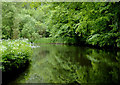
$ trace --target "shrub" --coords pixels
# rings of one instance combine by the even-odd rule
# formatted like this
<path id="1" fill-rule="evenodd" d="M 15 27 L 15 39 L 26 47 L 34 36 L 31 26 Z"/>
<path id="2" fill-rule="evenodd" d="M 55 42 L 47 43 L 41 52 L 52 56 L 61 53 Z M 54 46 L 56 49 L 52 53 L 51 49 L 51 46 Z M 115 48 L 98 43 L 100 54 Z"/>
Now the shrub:
<path id="1" fill-rule="evenodd" d="M 30 46 L 28 42 L 26 41 L 28 40 L 2 40 L 2 42 L 0 44 L 0 52 L 1 50 L 0 54 L 2 58 L 1 63 L 2 61 L 2 71 L 5 72 L 12 71 L 19 68 L 26 66 L 26 64 L 29 60 L 29 58 L 31 55 L 31 51 L 32 51 Z"/>

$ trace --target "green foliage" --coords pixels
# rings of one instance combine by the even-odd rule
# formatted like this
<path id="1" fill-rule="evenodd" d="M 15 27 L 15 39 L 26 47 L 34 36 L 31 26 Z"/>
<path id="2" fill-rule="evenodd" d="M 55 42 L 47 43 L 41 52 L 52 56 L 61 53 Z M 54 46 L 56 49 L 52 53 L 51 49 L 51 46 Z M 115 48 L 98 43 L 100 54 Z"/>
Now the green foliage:
<path id="1" fill-rule="evenodd" d="M 73 43 L 79 43 L 83 42 L 89 44 L 101 46 L 113 46 L 117 47 L 117 44 L 119 40 L 117 40 L 120 35 L 119 30 L 119 16 L 118 14 L 120 13 L 118 7 L 119 7 L 119 3 L 88 3 L 82 2 L 84 3 L 55 3 L 53 4 L 54 8 L 51 12 L 51 16 L 49 18 L 48 27 L 50 30 L 50 35 L 56 38 L 59 37 L 66 38 L 65 41 L 67 41 L 69 44 L 69 40 L 72 43 L 73 40 Z M 72 41 L 71 40 L 72 38 Z"/>
<path id="2" fill-rule="evenodd" d="M 45 2 L 47 3 L 3 3 L 3 10 L 2 8 L 3 17 L 2 15 L 3 21 L 2 34 L 3 34 L 2 38 L 6 39 L 10 38 L 11 39 L 23 38 L 27 38 L 32 42 L 37 39 L 43 37 L 52 37 L 54 41 L 55 39 L 57 42 L 60 38 L 64 41 L 63 42 L 75 44 L 75 43 L 80 44 L 88 44 L 102 46 L 100 47 L 107 46 L 120 47 L 120 43 L 119 39 L 120 33 L 120 21 L 119 17 L 120 13 L 119 9 L 120 7 L 119 3 L 107 2 L 102 2 L 97 3 L 93 2 L 89 3 L 85 2 L 66 2 L 56 3 L 58 2 L 49 3 Z"/>
<path id="3" fill-rule="evenodd" d="M 27 38 L 31 41 L 35 41 L 34 40 L 39 38 L 40 37 L 44 37 L 48 35 L 46 31 L 46 27 L 44 23 L 43 22 L 43 16 L 40 16 L 43 14 L 40 8 L 37 10 L 36 10 L 33 8 L 29 9 L 29 7 L 30 3 L 27 3 L 27 7 L 28 7 L 27 9 L 25 4 L 24 6 L 22 5 L 26 3 L 8 3 L 4 2 L 2 8 L 3 6 L 2 12 L 3 10 L 2 14 L 3 12 L 2 19 L 3 19 L 2 26 L 3 24 L 2 31 L 2 38 L 5 39 L 9 39 L 7 38 L 11 39 L 26 38 Z"/>
<path id="4" fill-rule="evenodd" d="M 0 50 L 1 48 L 0 54 L 2 58 L 1 62 L 2 60 L 2 68 L 3 72 L 13 71 L 14 70 L 25 66 L 28 61 L 29 63 L 29 58 L 32 54 L 32 51 L 30 46 L 27 40 L 2 40 L 1 44 L 0 45 Z"/>

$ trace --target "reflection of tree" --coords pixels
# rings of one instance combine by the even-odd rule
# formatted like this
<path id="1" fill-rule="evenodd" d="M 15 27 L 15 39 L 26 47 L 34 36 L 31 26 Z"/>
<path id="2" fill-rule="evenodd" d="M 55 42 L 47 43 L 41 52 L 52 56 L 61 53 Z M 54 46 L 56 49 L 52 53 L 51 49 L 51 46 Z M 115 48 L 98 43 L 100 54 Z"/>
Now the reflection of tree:
<path id="1" fill-rule="evenodd" d="M 54 75 L 58 80 L 64 83 L 71 83 L 75 82 L 80 83 L 111 83 L 118 83 L 119 80 L 118 79 L 120 69 L 119 68 L 118 63 L 118 59 L 117 61 L 118 56 L 116 57 L 111 53 L 102 51 L 103 50 L 96 50 L 98 51 L 91 49 L 78 49 L 74 48 L 74 52 L 73 50 L 71 55 L 70 49 L 69 51 L 66 47 L 66 50 L 63 51 L 57 50 L 52 60 L 54 60 L 55 61 L 49 63 L 53 66 L 54 70 L 53 74 L 57 74 L 55 75 Z M 81 63 L 81 60 L 82 58 L 82 62 L 87 62 L 91 61 L 91 65 L 89 63 L 89 65 L 85 63 Z M 90 59 L 88 60 L 86 59 Z M 90 66 L 92 65 L 92 67 Z M 73 57 L 74 56 L 76 57 Z M 76 61 L 78 62 L 75 62 Z M 85 65 L 82 65 L 83 64 Z"/>
<path id="2" fill-rule="evenodd" d="M 114 54 L 109 52 L 105 52 L 101 50 L 100 50 L 97 52 L 96 50 L 92 50 L 92 53 L 86 56 L 91 60 L 92 67 L 89 72 L 89 78 L 90 76 L 89 80 L 90 80 L 89 82 L 104 83 L 112 83 L 110 82 L 114 83 L 118 83 L 119 79 L 118 81 L 119 77 L 118 79 L 120 69 L 119 69 L 120 67 L 118 67 L 118 62 L 119 64 L 118 60 L 115 59 L 120 56 L 116 56 L 116 58 Z"/>
<path id="3" fill-rule="evenodd" d="M 50 61 L 48 61 L 51 66 L 54 70 L 52 70 L 54 77 L 53 79 L 56 79 L 51 81 L 50 82 L 54 83 L 55 81 L 59 83 L 70 83 L 77 82 L 77 77 L 78 79 L 77 73 L 77 69 L 82 68 L 80 65 L 80 64 L 85 67 L 86 66 L 88 65 L 88 67 L 90 63 L 87 62 L 91 62 L 84 56 L 84 52 L 86 52 L 82 49 L 77 48 L 73 47 L 66 47 L 62 48 L 60 47 L 56 49 L 54 48 L 52 48 L 52 52 L 54 51 L 54 54 L 52 53 L 52 58 L 48 59 Z M 84 71 L 86 70 L 83 70 L 83 73 L 85 73 Z M 84 62 L 85 60 L 86 62 L 86 63 Z M 85 79 L 84 79 L 85 81 L 87 80 Z M 83 76 L 82 78 L 84 78 Z"/>
<path id="4" fill-rule="evenodd" d="M 34 52 L 35 52 L 33 56 L 34 56 L 32 60 L 34 65 L 33 66 L 30 70 L 31 73 L 29 75 L 30 79 L 27 80 L 27 82 L 35 82 L 54 83 L 82 83 L 80 84 L 89 83 L 109 83 L 113 82 L 114 83 L 118 83 L 120 74 L 120 52 L 117 52 L 117 55 L 113 53 L 102 51 L 104 50 L 98 50 L 94 49 L 70 46 L 61 46 L 52 45 L 48 46 L 44 45 L 46 46 L 40 46 L 40 48 L 36 48 Z M 33 80 L 30 80 L 31 79 Z"/>

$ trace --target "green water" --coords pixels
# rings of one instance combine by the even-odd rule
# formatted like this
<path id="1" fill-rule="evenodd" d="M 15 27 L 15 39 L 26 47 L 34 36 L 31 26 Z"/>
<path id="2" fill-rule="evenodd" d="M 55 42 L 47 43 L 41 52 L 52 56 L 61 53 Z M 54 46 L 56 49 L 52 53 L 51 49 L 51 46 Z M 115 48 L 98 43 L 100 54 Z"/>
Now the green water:
<path id="1" fill-rule="evenodd" d="M 32 61 L 31 64 L 28 69 L 17 78 L 15 78 L 17 79 L 11 82 L 14 83 L 64 83 L 82 83 L 80 84 L 87 83 L 119 83 L 120 79 L 119 77 L 120 75 L 120 53 L 119 51 L 111 50 L 106 50 L 94 49 L 86 47 L 69 46 L 65 45 L 38 45 L 41 46 L 37 48 L 33 48 L 33 50 L 34 52 L 32 57 L 31 58 Z"/>

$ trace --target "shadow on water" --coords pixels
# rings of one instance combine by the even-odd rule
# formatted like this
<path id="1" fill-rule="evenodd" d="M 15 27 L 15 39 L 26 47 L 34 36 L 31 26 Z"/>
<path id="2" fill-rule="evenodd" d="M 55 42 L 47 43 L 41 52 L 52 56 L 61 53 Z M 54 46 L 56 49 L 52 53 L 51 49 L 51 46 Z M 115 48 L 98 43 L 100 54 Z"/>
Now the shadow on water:
<path id="1" fill-rule="evenodd" d="M 25 66 L 18 69 L 14 69 L 13 71 L 6 72 L 2 72 L 2 85 L 10 85 L 8 84 L 13 85 L 11 83 L 16 80 L 16 79 L 20 77 L 20 75 L 25 75 L 23 74 L 26 72 L 27 72 L 30 66 L 30 62 L 28 61 L 24 64 L 27 64 Z M 25 76 L 23 76 L 23 77 L 24 77 Z"/>
<path id="2" fill-rule="evenodd" d="M 34 53 L 30 60 L 32 60 L 31 65 L 28 69 L 28 70 L 21 74 L 16 79 L 11 81 L 13 83 L 51 83 L 70 84 L 86 84 L 88 83 L 93 84 L 93 83 L 98 85 L 99 84 L 108 84 L 112 83 L 115 84 L 119 84 L 120 78 L 119 79 L 120 73 L 120 52 L 118 51 L 110 50 L 108 51 L 104 50 L 96 49 L 85 47 L 70 46 L 64 45 L 38 45 L 41 47 L 35 48 L 33 49 Z"/>

